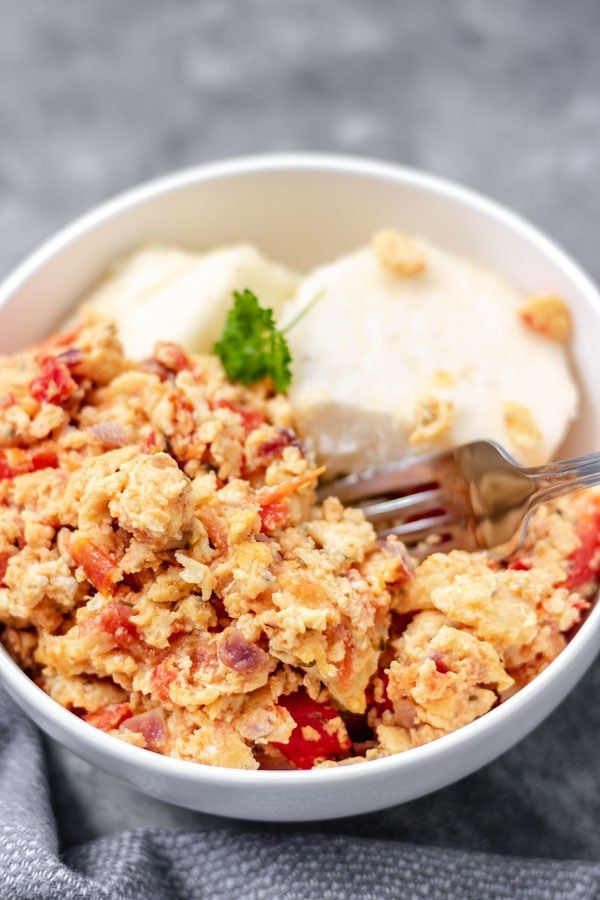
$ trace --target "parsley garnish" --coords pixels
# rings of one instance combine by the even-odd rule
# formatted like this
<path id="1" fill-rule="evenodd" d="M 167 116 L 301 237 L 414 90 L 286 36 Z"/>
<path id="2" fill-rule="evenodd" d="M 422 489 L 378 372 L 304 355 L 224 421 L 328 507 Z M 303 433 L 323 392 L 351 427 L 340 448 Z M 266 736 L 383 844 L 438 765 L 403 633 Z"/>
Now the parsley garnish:
<path id="1" fill-rule="evenodd" d="M 277 330 L 272 309 L 261 307 L 257 298 L 249 289 L 242 292 L 234 292 L 234 304 L 228 314 L 220 340 L 214 345 L 214 351 L 220 358 L 228 377 L 243 384 L 248 385 L 255 383 L 266 377 L 270 377 L 278 391 L 283 392 L 288 388 L 291 381 L 291 356 L 287 342 L 283 334 Z"/>
<path id="2" fill-rule="evenodd" d="M 291 383 L 291 356 L 285 333 L 301 319 L 322 295 L 316 295 L 284 329 L 279 330 L 276 325 L 272 309 L 262 307 L 254 293 L 247 289 L 242 292 L 234 292 L 234 303 L 228 314 L 220 340 L 214 345 L 213 352 L 218 355 L 229 378 L 246 385 L 253 384 L 265 378 L 271 378 L 278 392 L 285 392 Z"/>

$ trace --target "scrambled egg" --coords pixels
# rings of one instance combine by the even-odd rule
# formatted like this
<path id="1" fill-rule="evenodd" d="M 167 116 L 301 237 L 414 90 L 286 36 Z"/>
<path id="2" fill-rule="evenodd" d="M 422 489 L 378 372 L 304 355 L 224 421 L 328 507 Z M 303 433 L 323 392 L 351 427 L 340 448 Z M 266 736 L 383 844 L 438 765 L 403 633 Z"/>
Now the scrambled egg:
<path id="1" fill-rule="evenodd" d="M 114 325 L 92 318 L 69 334 L 55 336 L 41 346 L 0 360 L 0 618 L 5 648 L 51 697 L 92 725 L 137 746 L 200 763 L 254 769 L 330 765 L 399 752 L 441 736 L 477 718 L 532 678 L 557 655 L 586 607 L 598 575 L 598 499 L 591 491 L 540 510 L 530 530 L 529 543 L 508 568 L 494 565 L 481 554 L 435 554 L 417 567 L 397 539 L 379 540 L 360 512 L 331 499 L 315 507 L 314 485 L 320 471 L 296 435 L 287 398 L 275 395 L 266 383 L 248 389 L 229 383 L 215 357 L 190 355 L 174 344 L 158 343 L 150 358 L 134 364 L 124 357 Z"/>

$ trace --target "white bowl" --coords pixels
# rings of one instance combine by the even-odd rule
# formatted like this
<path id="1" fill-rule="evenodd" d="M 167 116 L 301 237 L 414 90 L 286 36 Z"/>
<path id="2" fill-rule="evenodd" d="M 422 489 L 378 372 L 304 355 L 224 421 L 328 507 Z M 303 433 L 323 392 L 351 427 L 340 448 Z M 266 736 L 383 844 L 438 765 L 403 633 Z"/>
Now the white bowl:
<path id="1" fill-rule="evenodd" d="M 581 418 L 569 437 L 568 452 L 585 453 L 600 447 L 600 396 L 597 348 L 600 344 L 600 295 L 586 275 L 556 246 L 522 219 L 484 198 L 451 183 L 400 167 L 353 159 L 308 155 L 258 157 L 204 166 L 160 179 L 110 201 L 66 228 L 26 260 L 0 287 L 0 351 L 12 351 L 43 337 L 118 254 L 150 239 L 161 239 L 199 249 L 234 241 L 253 241 L 274 258 L 302 268 L 326 261 L 365 242 L 376 228 L 389 225 L 430 238 L 445 247 L 499 271 L 524 291 L 554 290 L 567 298 L 575 318 L 574 357 L 585 397 Z M 86 760 L 143 791 L 189 808 L 245 819 L 286 821 L 330 818 L 366 812 L 413 799 L 453 782 L 492 760 L 536 727 L 561 701 L 591 663 L 600 644 L 600 604 L 596 606 L 568 646 L 550 666 L 520 692 L 478 720 L 434 742 L 393 757 L 350 766 L 310 771 L 279 772 L 224 769 L 171 759 L 126 744 L 95 729 L 51 700 L 0 649 L 0 677 L 5 688 L 42 729 Z"/>

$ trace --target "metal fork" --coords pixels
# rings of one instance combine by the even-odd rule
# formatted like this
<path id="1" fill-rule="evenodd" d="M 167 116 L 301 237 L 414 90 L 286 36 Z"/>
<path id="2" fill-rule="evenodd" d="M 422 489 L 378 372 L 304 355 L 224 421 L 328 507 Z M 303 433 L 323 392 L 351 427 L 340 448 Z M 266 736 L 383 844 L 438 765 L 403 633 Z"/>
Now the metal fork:
<path id="1" fill-rule="evenodd" d="M 441 549 L 490 550 L 496 558 L 504 558 L 516 550 L 523 541 L 531 513 L 539 504 L 580 489 L 600 484 L 600 452 L 532 468 L 521 467 L 498 443 L 478 441 L 454 449 L 407 458 L 323 484 L 319 492 L 320 499 L 333 495 L 345 503 L 360 506 L 366 516 L 376 527 L 379 537 L 396 534 L 421 557 Z"/>

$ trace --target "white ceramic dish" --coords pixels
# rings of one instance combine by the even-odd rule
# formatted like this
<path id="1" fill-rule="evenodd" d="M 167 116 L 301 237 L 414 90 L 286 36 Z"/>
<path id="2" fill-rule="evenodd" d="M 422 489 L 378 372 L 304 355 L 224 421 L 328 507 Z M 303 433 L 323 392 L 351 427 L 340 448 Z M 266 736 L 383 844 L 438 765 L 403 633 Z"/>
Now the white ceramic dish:
<path id="1" fill-rule="evenodd" d="M 568 298 L 575 320 L 574 356 L 584 395 L 582 414 L 569 439 L 565 452 L 584 453 L 600 447 L 600 366 L 596 349 L 600 343 L 600 294 L 587 277 L 559 248 L 521 219 L 493 203 L 456 185 L 411 170 L 362 160 L 308 155 L 251 158 L 204 166 L 163 178 L 118 197 L 75 222 L 34 253 L 0 285 L 0 351 L 12 351 L 45 335 L 115 256 L 151 238 L 199 248 L 240 240 L 253 241 L 273 257 L 301 269 L 328 260 L 366 241 L 374 230 L 386 224 L 424 236 L 495 269 L 525 291 L 554 290 Z M 455 733 L 401 755 L 357 765 L 311 771 L 284 772 L 231 770 L 170 759 L 120 742 L 80 720 L 42 693 L 0 648 L 0 678 L 4 687 L 41 728 L 86 760 L 143 791 L 183 806 L 233 817 L 260 820 L 306 820 L 362 813 L 413 799 L 463 777 L 501 754 L 535 727 L 561 701 L 591 663 L 600 644 L 600 603 L 561 655 L 543 673 L 511 699 Z"/>

